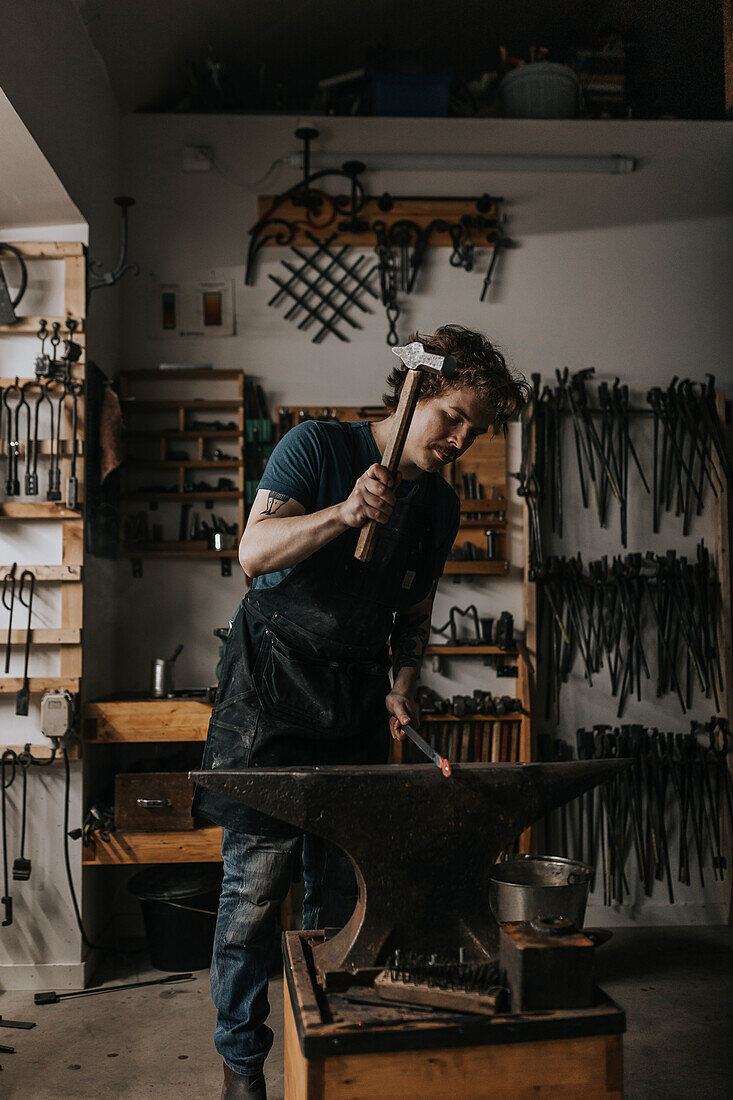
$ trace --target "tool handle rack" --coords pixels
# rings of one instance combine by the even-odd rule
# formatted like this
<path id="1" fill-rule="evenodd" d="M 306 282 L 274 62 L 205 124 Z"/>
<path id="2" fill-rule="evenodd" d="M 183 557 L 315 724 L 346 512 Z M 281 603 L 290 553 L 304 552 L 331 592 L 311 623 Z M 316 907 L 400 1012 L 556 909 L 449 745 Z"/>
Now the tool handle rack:
<path id="1" fill-rule="evenodd" d="M 75 242 L 13 242 L 27 264 L 37 261 L 57 261 L 63 265 L 63 316 L 44 315 L 48 330 L 57 321 L 63 334 L 69 318 L 77 322 L 72 341 L 82 349 L 80 357 L 70 368 L 71 379 L 83 385 L 78 405 L 75 443 L 79 489 L 75 508 L 69 508 L 64 501 L 49 501 L 36 497 L 8 497 L 0 494 L 0 524 L 61 521 L 61 561 L 32 564 L 18 563 L 18 570 L 28 569 L 34 572 L 36 581 L 61 584 L 59 626 L 31 629 L 31 647 L 59 648 L 59 667 L 57 676 L 29 677 L 30 694 L 38 695 L 52 689 L 66 689 L 77 695 L 82 689 L 83 574 L 84 554 L 84 463 L 86 348 L 85 326 L 86 310 L 86 258 L 83 244 Z M 39 316 L 21 316 L 16 323 L 0 326 L 0 337 L 32 337 L 23 341 L 23 363 L 30 365 L 41 348 L 35 337 L 43 319 Z M 60 444 L 60 479 L 62 487 L 66 485 L 74 441 L 72 435 L 72 414 L 69 401 L 65 401 Z M 35 376 L 24 365 L 24 369 L 0 380 L 3 389 L 16 381 L 15 375 L 26 374 L 16 380 L 20 384 L 35 383 Z M 0 697 L 18 691 L 23 681 L 15 676 L 0 677 Z M 38 454 L 41 459 L 50 455 L 52 447 L 51 439 L 41 439 L 38 446 Z M 13 629 L 10 644 L 19 644 L 25 637 L 25 630 Z M 20 439 L 18 451 L 20 462 L 25 459 L 25 441 Z M 7 455 L 4 443 L 0 449 L 0 458 Z"/>

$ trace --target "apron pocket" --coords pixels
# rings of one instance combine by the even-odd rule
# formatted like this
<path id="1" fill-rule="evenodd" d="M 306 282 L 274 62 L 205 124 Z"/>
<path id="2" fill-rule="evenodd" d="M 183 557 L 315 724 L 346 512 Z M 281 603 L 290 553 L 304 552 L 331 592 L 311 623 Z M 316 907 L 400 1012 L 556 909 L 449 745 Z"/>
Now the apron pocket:
<path id="1" fill-rule="evenodd" d="M 315 732 L 337 736 L 342 735 L 344 715 L 339 705 L 341 698 L 341 674 L 339 663 L 308 657 L 284 645 L 271 632 L 260 653 L 255 669 L 255 685 L 262 707 L 266 712 L 287 722 Z"/>

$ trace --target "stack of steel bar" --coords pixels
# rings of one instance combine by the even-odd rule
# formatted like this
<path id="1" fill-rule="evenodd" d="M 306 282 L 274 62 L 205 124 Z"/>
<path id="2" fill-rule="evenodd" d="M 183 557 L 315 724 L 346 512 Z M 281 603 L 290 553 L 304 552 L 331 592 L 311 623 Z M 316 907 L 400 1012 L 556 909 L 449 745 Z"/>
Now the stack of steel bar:
<path id="1" fill-rule="evenodd" d="M 533 395 L 523 415 L 522 450 L 518 494 L 524 498 L 529 512 L 530 568 L 540 568 L 543 562 L 541 520 L 545 514 L 554 535 L 563 536 L 563 439 L 566 426 L 571 424 L 583 507 L 590 508 L 591 496 L 601 527 L 608 526 L 611 497 L 619 506 L 621 545 L 627 547 L 629 496 L 629 468 L 633 462 L 644 490 L 652 495 L 654 531 L 658 532 L 662 508 L 683 517 L 683 532 L 689 533 L 693 515 L 702 513 L 706 487 L 716 496 L 731 485 L 731 466 L 717 409 L 714 377 L 708 374 L 705 384 L 674 378 L 665 391 L 656 386 L 647 393 L 647 408 L 630 408 L 628 387 L 615 380 L 612 385 L 600 381 L 591 405 L 588 384 L 594 373 L 593 367 L 572 374 L 556 371 L 557 386 L 541 388 L 540 375 L 533 375 Z M 632 422 L 644 416 L 653 416 L 653 464 L 651 487 L 630 434 Z"/>
<path id="2" fill-rule="evenodd" d="M 678 822 L 677 882 L 690 886 L 693 859 L 696 863 L 700 884 L 703 888 L 708 861 L 716 880 L 723 879 L 727 861 L 723 853 L 726 811 L 729 825 L 733 824 L 733 798 L 728 763 L 730 729 L 725 718 L 715 717 L 705 724 L 692 722 L 689 734 L 662 732 L 639 725 L 601 726 L 576 731 L 578 759 L 633 757 L 634 768 L 621 773 L 596 792 L 591 791 L 553 813 L 545 822 L 545 850 L 589 862 L 594 868 L 593 888 L 597 869 L 601 876 L 604 905 L 619 904 L 635 892 L 630 882 L 630 866 L 636 868 L 638 881 L 646 894 L 651 896 L 655 881 L 665 881 L 670 903 L 676 901 L 673 887 L 672 822 Z M 540 734 L 537 747 L 543 760 L 570 760 L 574 754 L 570 743 Z"/>
<path id="3" fill-rule="evenodd" d="M 617 716 L 621 718 L 627 698 L 635 691 L 638 699 L 642 698 L 642 679 L 651 680 L 651 653 L 656 652 L 655 696 L 676 692 L 683 714 L 692 704 L 694 682 L 718 709 L 722 675 L 716 625 L 719 589 L 713 561 L 703 541 L 699 542 L 694 562 L 670 549 L 665 555 L 633 554 L 595 561 L 584 567 L 580 555 L 571 559 L 548 557 L 535 574 L 539 597 L 538 635 L 540 652 L 549 655 L 545 715 L 549 717 L 553 700 L 558 721 L 560 690 L 579 655 L 588 685 L 606 662 L 612 694 L 619 698 Z M 650 627 L 656 637 L 652 646 L 644 637 Z"/>

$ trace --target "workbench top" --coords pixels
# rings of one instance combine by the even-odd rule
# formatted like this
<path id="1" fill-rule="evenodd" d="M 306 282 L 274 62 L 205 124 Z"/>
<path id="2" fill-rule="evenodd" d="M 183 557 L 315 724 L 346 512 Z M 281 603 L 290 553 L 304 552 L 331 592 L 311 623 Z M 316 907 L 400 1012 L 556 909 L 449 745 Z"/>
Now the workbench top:
<path id="1" fill-rule="evenodd" d="M 212 706 L 207 699 L 193 697 L 158 698 L 142 693 L 122 693 L 88 702 L 84 710 L 84 743 L 168 742 L 205 741 Z"/>

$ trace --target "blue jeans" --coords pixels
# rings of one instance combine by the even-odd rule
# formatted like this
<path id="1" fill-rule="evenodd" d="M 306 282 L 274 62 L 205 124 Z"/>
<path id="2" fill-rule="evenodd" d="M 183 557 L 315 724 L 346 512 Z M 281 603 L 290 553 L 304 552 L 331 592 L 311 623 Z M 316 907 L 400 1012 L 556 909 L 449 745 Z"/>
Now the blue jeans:
<path id="1" fill-rule="evenodd" d="M 310 835 L 284 839 L 240 833 L 224 828 L 222 841 L 223 881 L 215 935 L 210 981 L 212 998 L 217 1010 L 215 1046 L 228 1066 L 236 1073 L 252 1076 L 260 1071 L 272 1045 L 273 1033 L 266 1023 L 270 1008 L 268 998 L 268 964 L 276 939 L 279 910 L 290 889 L 295 861 L 301 849 L 304 887 L 303 928 L 343 927 L 355 908 L 357 890 L 353 867 L 343 852 L 332 844 Z"/>

